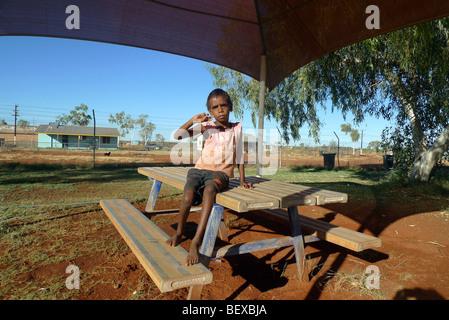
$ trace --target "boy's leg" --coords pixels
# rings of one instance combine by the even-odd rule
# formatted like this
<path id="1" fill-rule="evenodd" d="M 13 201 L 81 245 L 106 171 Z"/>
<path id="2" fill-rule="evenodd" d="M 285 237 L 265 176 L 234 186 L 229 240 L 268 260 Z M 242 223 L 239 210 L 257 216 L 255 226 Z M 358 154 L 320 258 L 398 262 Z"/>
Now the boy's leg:
<path id="1" fill-rule="evenodd" d="M 178 223 L 176 232 L 170 239 L 166 241 L 166 244 L 173 247 L 178 245 L 181 241 L 184 228 L 187 219 L 190 212 L 190 209 L 195 196 L 195 190 L 185 190 L 184 194 L 182 198 L 178 218 Z"/>
<path id="2" fill-rule="evenodd" d="M 188 171 L 186 179 L 186 184 L 185 186 L 178 217 L 178 224 L 176 233 L 168 240 L 167 239 L 166 244 L 173 247 L 178 245 L 181 241 L 182 235 L 186 221 L 190 212 L 190 209 L 195 198 L 195 191 L 201 186 L 202 182 L 201 178 L 198 174 L 199 170 L 193 168 Z"/>
<path id="3" fill-rule="evenodd" d="M 189 252 L 187 257 L 186 264 L 187 266 L 192 265 L 199 263 L 199 249 L 207 224 L 215 199 L 217 193 L 217 189 L 214 184 L 209 184 L 205 186 L 203 193 L 203 198 L 202 209 L 200 218 L 195 236 L 192 240 Z"/>

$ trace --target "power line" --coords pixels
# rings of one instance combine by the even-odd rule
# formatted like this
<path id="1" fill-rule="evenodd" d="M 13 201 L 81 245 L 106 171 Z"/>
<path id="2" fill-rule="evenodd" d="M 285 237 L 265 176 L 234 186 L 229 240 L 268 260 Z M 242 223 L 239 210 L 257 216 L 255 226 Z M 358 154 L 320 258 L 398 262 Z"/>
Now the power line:
<path id="1" fill-rule="evenodd" d="M 46 124 L 50 122 L 54 122 L 58 116 L 69 113 L 71 109 L 64 107 L 45 107 L 33 105 L 24 105 L 20 104 L 20 115 L 22 119 L 32 118 L 33 124 Z M 148 120 L 156 125 L 155 133 L 161 133 L 169 140 L 171 136 L 170 132 L 174 131 L 178 126 L 185 122 L 185 118 L 161 117 L 162 116 L 152 117 L 150 114 Z M 2 102 L 0 105 L 0 117 L 5 119 L 7 122 L 14 121 L 15 126 L 19 117 L 19 112 L 11 114 L 10 111 L 11 106 L 17 106 L 14 104 Z M 104 111 L 97 111 L 96 113 L 98 126 L 111 126 L 109 119 L 109 115 L 115 113 Z M 325 129 L 326 131 L 321 130 L 319 135 L 320 143 L 328 143 L 335 139 L 332 133 L 332 129 L 335 125 Z M 379 140 L 380 134 L 379 130 L 371 130 L 369 128 L 363 128 L 364 139 L 369 140 Z M 307 128 L 301 128 L 301 139 L 298 141 L 292 141 L 292 144 L 305 143 L 315 144 L 315 141 L 311 138 L 307 138 L 308 134 L 303 131 Z M 139 115 L 131 113 L 130 116 L 137 119 Z M 341 141 L 343 145 L 347 144 L 351 144 L 351 142 Z M 334 130 L 340 132 L 340 126 Z M 236 121 L 244 121 L 241 119 L 236 119 Z M 341 140 L 345 140 L 344 136 Z"/>

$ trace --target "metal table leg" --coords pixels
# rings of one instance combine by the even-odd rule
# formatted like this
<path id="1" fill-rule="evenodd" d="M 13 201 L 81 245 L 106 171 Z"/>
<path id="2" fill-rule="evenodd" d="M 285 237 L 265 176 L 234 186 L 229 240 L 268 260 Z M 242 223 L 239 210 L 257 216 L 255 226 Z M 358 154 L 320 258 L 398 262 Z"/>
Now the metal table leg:
<path id="1" fill-rule="evenodd" d="M 290 224 L 293 239 L 293 243 L 299 278 L 300 280 L 304 272 L 305 260 L 304 242 L 303 239 L 297 207 L 296 206 L 288 208 L 288 213 Z"/>
<path id="2" fill-rule="evenodd" d="M 151 191 L 148 198 L 145 210 L 146 212 L 150 213 L 154 211 L 154 208 L 161 188 L 162 182 L 151 178 L 149 178 L 153 183 Z"/>

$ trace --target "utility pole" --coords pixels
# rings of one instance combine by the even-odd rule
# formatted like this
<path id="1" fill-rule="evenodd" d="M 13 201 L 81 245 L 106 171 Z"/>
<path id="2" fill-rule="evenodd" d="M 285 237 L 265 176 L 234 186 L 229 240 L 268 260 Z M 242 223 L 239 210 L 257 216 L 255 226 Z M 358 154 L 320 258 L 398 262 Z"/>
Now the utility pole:
<path id="1" fill-rule="evenodd" d="M 94 127 L 94 131 L 93 148 L 93 167 L 95 170 L 95 157 L 96 141 L 96 125 L 95 114 L 94 110 L 92 110 L 93 112 Z"/>
<path id="2" fill-rule="evenodd" d="M 14 146 L 16 146 L 16 134 L 17 122 L 18 112 L 17 110 L 18 106 L 19 105 L 15 104 L 14 117 L 15 117 L 14 128 Z"/>

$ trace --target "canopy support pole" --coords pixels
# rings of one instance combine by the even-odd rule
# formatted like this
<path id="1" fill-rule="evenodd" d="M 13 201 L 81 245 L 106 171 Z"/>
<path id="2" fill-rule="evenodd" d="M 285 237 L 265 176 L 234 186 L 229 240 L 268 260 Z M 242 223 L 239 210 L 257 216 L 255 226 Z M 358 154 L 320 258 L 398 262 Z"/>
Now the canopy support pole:
<path id="1" fill-rule="evenodd" d="M 262 167 L 263 151 L 264 153 L 263 146 L 264 116 L 265 92 L 266 84 L 265 86 L 266 80 L 266 55 L 262 55 L 261 58 L 260 81 L 259 96 L 259 112 L 258 127 L 257 160 L 257 171 L 256 176 L 261 177 L 262 175 Z"/>

